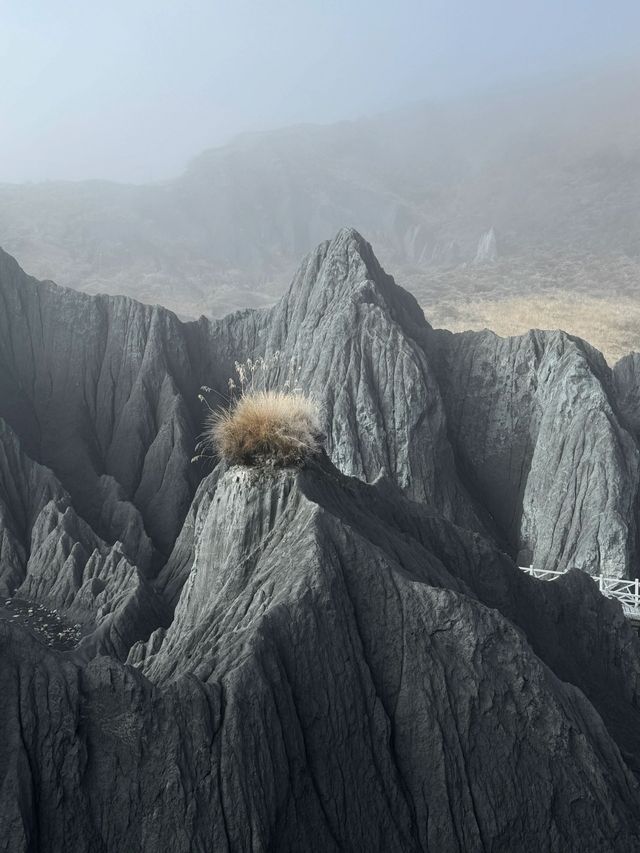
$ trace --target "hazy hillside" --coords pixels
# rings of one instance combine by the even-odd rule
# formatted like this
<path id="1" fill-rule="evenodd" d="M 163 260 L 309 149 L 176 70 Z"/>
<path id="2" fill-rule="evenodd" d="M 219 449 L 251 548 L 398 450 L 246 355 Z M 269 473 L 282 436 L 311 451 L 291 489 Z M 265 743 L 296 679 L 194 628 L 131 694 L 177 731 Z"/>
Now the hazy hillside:
<path id="1" fill-rule="evenodd" d="M 445 104 L 421 104 L 375 117 L 329 126 L 304 126 L 240 137 L 227 146 L 200 154 L 179 178 L 161 184 L 133 186 L 96 182 L 0 186 L 0 242 L 30 273 L 89 292 L 125 293 L 147 302 L 159 302 L 185 315 L 222 314 L 234 308 L 269 303 L 282 291 L 299 256 L 346 223 L 360 229 L 379 247 L 380 256 L 425 305 L 432 308 L 445 298 L 462 324 L 475 322 L 464 314 L 469 297 L 498 301 L 520 295 L 579 289 L 600 300 L 636 289 L 640 251 L 640 101 L 637 97 L 637 74 L 621 75 L 548 84 L 489 98 Z M 474 264 L 479 239 L 495 228 L 499 276 L 492 263 Z"/>

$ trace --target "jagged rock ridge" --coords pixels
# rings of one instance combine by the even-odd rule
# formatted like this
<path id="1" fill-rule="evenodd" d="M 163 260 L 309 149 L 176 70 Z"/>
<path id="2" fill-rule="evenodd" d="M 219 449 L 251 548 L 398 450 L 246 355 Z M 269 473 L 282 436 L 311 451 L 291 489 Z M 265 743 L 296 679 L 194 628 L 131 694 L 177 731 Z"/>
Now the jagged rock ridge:
<path id="1" fill-rule="evenodd" d="M 617 385 L 597 355 L 566 335 L 548 333 L 503 341 L 493 336 L 432 335 L 416 303 L 384 274 L 364 240 L 348 228 L 306 258 L 286 297 L 269 312 L 241 312 L 222 321 L 181 324 L 172 314 L 119 298 L 90 298 L 22 277 L 14 263 L 5 257 L 2 284 L 0 414 L 9 420 L 30 455 L 52 468 L 102 538 L 122 541 L 132 559 L 142 564 L 155 562 L 143 534 L 154 541 L 156 565 L 165 559 L 182 525 L 198 480 L 189 461 L 202 418 L 196 404 L 197 387 L 205 383 L 223 396 L 235 361 L 281 351 L 281 365 L 296 361 L 303 368 L 297 381 L 320 400 L 325 414 L 329 453 L 342 471 L 370 480 L 382 473 L 395 479 L 411 497 L 431 503 L 453 520 L 489 532 L 515 555 L 520 551 L 542 565 L 576 566 L 626 576 L 636 551 L 637 443 L 619 409 Z M 589 442 L 597 446 L 599 469 L 595 478 L 584 472 L 590 464 Z M 564 440 L 568 430 L 575 438 L 572 452 Z M 557 508 L 546 513 L 548 499 Z M 557 469 L 545 462 L 556 457 Z"/>
<path id="2" fill-rule="evenodd" d="M 600 598 L 589 578 L 578 573 L 555 593 L 521 574 L 506 557 L 478 538 L 410 503 L 383 483 L 367 487 L 323 463 L 300 473 L 263 474 L 235 468 L 221 473 L 199 522 L 198 552 L 165 638 L 135 658 L 152 681 L 103 657 L 82 668 L 36 648 L 28 636 L 16 644 L 4 626 L 2 684 L 4 765 L 22 783 L 5 796 L 3 835 L 18 849 L 104 849 L 327 850 L 352 849 L 442 850 L 494 849 L 603 850 L 632 849 L 640 840 L 633 827 L 640 794 L 629 765 L 638 748 L 629 734 L 637 724 L 637 640 L 614 604 Z M 569 660 L 578 676 L 589 653 L 589 673 L 602 683 L 592 699 L 617 696 L 610 728 L 581 691 L 557 678 Z M 597 654 L 576 642 L 571 652 L 561 644 L 582 635 L 587 614 L 603 634 Z M 557 633 L 556 660 L 544 660 L 550 628 Z M 34 765 L 52 769 L 34 778 L 25 759 L 24 742 Z M 497 603 L 529 632 L 523 633 L 496 608 Z M 61 768 L 45 756 L 67 756 Z"/>
<path id="3" fill-rule="evenodd" d="M 639 642 L 617 604 L 603 599 L 584 571 L 547 586 L 524 576 L 510 558 L 530 552 L 537 564 L 627 573 L 633 565 L 637 527 L 637 411 L 632 366 L 612 374 L 594 349 L 559 332 L 502 341 L 489 334 L 453 336 L 432 331 L 414 300 L 384 274 L 367 243 L 347 228 L 306 258 L 286 297 L 268 312 L 242 312 L 217 322 L 180 323 L 171 313 L 118 298 L 92 298 L 28 279 L 6 255 L 0 263 L 0 581 L 5 591 L 55 608 L 83 625 L 84 639 L 72 653 L 48 650 L 21 620 L 0 618 L 2 720 L 0 834 L 14 850 L 339 850 L 632 850 L 639 844 Z M 330 457 L 298 471 L 273 472 L 218 466 L 201 481 L 189 461 L 200 425 L 196 391 L 203 382 L 222 395 L 235 361 L 277 353 L 268 381 L 279 382 L 284 364 L 301 364 L 297 382 L 321 402 Z"/>

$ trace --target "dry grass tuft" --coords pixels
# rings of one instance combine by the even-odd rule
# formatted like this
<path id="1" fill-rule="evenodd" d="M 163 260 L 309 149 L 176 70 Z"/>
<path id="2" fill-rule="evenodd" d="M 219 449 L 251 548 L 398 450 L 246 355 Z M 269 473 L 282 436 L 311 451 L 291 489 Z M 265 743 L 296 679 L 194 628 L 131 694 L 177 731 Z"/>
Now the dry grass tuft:
<path id="1" fill-rule="evenodd" d="M 262 390 L 245 392 L 230 408 L 211 412 L 207 426 L 207 437 L 209 442 L 226 461 L 232 464 L 252 465 L 270 463 L 279 466 L 299 465 L 320 451 L 320 430 L 318 409 L 314 402 L 303 394 L 276 390 Z"/>

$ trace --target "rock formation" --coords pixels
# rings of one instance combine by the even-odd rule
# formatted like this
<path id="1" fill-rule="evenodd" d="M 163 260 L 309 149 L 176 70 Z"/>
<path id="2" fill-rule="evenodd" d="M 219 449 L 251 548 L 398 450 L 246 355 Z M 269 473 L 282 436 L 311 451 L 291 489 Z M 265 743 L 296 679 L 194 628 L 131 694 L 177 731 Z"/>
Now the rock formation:
<path id="1" fill-rule="evenodd" d="M 491 263 L 497 260 L 498 256 L 497 240 L 493 226 L 489 231 L 483 234 L 480 238 L 478 242 L 475 259 L 475 264 L 487 263 Z"/>
<path id="2" fill-rule="evenodd" d="M 430 348 L 432 364 L 436 365 L 447 413 L 449 437 L 479 500 L 489 511 L 521 564 L 560 571 L 574 566 L 595 574 L 625 577 L 633 571 L 637 557 L 637 497 L 639 478 L 638 442 L 622 412 L 619 394 L 603 357 L 584 342 L 561 332 L 531 332 L 524 336 L 502 339 L 490 332 L 453 334 L 446 332 L 432 332 Z"/>
<path id="3" fill-rule="evenodd" d="M 191 850 L 630 851 L 640 846 L 640 642 L 617 604 L 602 597 L 589 574 L 633 572 L 637 538 L 638 422 L 634 361 L 611 372 L 595 349 L 562 333 L 539 333 L 502 341 L 489 333 L 455 335 L 431 330 L 416 303 L 383 272 L 366 241 L 347 228 L 306 258 L 285 297 L 273 309 L 190 323 L 121 297 L 90 297 L 29 279 L 7 255 L 0 258 L 0 581 L 7 605 L 0 608 L 0 837 L 9 851 Z M 202 422 L 196 394 L 203 383 L 223 395 L 235 361 L 267 357 L 266 383 L 281 384 L 287 371 L 322 407 L 327 454 L 299 468 L 272 469 L 189 462 Z M 82 633 L 74 648 L 56 648 L 24 613 L 41 607 Z M 521 573 L 513 559 L 530 555 L 538 566 L 578 567 L 551 585 Z"/>

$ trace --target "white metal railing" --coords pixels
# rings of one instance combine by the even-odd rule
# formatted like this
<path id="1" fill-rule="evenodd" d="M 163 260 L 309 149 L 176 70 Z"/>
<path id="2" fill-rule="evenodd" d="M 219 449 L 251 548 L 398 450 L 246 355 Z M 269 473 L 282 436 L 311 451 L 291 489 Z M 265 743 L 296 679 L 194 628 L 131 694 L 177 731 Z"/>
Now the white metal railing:
<path id="1" fill-rule="evenodd" d="M 592 576 L 594 581 L 598 582 L 599 590 L 604 596 L 618 600 L 622 605 L 625 615 L 635 621 L 640 621 L 640 579 L 631 580 L 600 576 Z M 552 581 L 563 575 L 565 572 L 560 572 L 530 567 L 519 567 L 524 571 L 532 576 L 540 579 Z"/>

